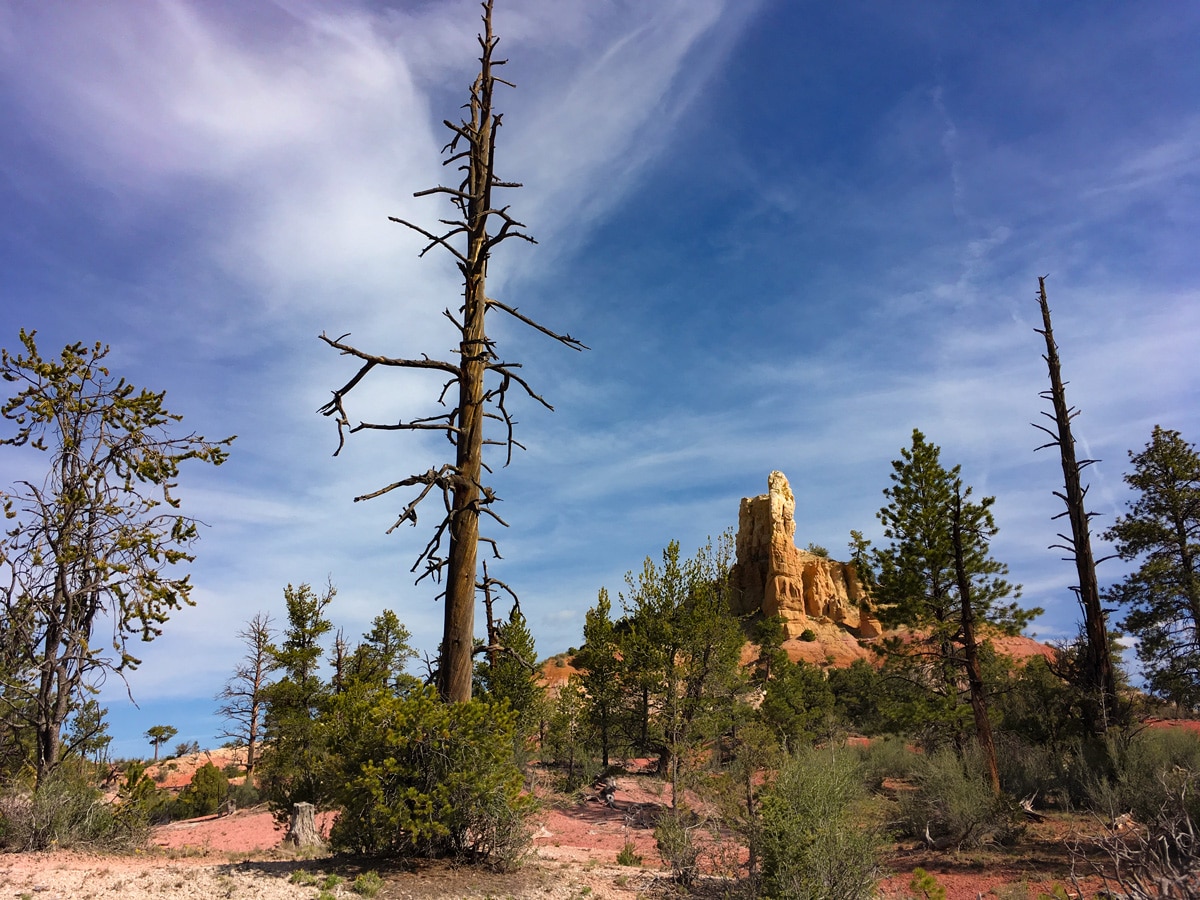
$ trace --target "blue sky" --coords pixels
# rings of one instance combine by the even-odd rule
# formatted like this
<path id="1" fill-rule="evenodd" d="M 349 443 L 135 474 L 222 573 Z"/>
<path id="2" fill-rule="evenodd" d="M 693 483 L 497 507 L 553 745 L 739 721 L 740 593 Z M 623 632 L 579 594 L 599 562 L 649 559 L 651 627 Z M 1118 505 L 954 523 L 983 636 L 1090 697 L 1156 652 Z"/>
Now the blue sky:
<path id="1" fill-rule="evenodd" d="M 543 656 L 579 643 L 584 610 L 673 538 L 688 551 L 736 523 L 739 498 L 763 492 L 770 469 L 785 471 L 797 495 L 797 538 L 844 556 L 850 528 L 874 535 L 891 462 L 919 426 L 980 493 L 997 495 L 995 553 L 1046 614 L 1033 629 L 1048 639 L 1075 632 L 1071 566 L 1054 551 L 1059 465 L 1053 451 L 1034 452 L 1046 378 L 1034 291 L 1045 274 L 1082 453 L 1103 461 L 1088 471 L 1099 531 L 1125 504 L 1125 461 L 1159 423 L 1200 441 L 1200 251 L 1200 8 L 1189 4 L 802 3 L 765 0 L 498 0 L 496 26 L 516 90 L 501 93 L 500 175 L 527 185 L 507 198 L 540 245 L 505 244 L 491 263 L 490 293 L 592 347 L 581 355 L 501 323 L 495 337 L 558 411 L 520 406 L 520 438 L 529 448 L 495 478 L 508 528 L 492 573 L 516 587 Z M 407 572 L 430 533 L 424 525 L 384 536 L 402 501 L 350 499 L 442 460 L 443 442 L 393 434 L 355 436 L 335 460 L 336 430 L 315 412 L 353 369 L 316 337 L 347 332 L 365 349 L 394 356 L 443 355 L 453 340 L 440 311 L 457 303 L 458 279 L 446 259 L 417 259 L 420 241 L 387 216 L 431 223 L 447 209 L 412 193 L 441 182 L 442 118 L 456 116 L 475 64 L 478 6 L 471 0 L 386 3 L 148 2 L 94 4 L 0 2 L 0 346 L 15 348 L 19 328 L 37 329 L 43 353 L 77 340 L 109 342 L 113 369 L 138 385 L 167 391 L 168 406 L 208 437 L 239 436 L 226 466 L 183 474 L 184 508 L 207 523 L 193 568 L 196 606 L 175 616 L 128 681 L 138 707 L 112 679 L 104 688 L 118 755 L 148 753 L 144 729 L 173 723 L 183 739 L 214 743 L 213 697 L 242 652 L 234 634 L 259 609 L 282 621 L 285 584 L 332 580 L 340 590 L 330 615 L 355 640 L 381 608 L 394 608 L 426 652 L 437 645 L 442 608 Z M 423 379 L 377 377 L 351 395 L 354 417 L 427 413 L 434 390 Z M 8 484 L 30 461 L 0 452 L 0 477 Z M 1120 577 L 1120 563 L 1105 564 L 1102 581 Z"/>

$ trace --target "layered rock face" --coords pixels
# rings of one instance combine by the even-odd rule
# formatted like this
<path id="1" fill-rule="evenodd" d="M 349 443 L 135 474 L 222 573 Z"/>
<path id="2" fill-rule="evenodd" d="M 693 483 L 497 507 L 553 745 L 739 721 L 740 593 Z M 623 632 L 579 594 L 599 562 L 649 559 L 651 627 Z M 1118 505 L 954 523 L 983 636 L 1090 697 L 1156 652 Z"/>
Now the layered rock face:
<path id="1" fill-rule="evenodd" d="M 798 549 L 795 544 L 795 497 L 784 474 L 775 470 L 768 478 L 768 494 L 741 500 L 736 547 L 736 562 L 730 575 L 740 615 L 761 611 L 768 616 L 782 616 L 789 639 L 811 629 L 821 644 L 835 643 L 853 645 L 852 656 L 861 655 L 855 638 L 872 639 L 880 634 L 879 622 L 869 613 L 868 600 L 852 564 L 839 562 Z"/>

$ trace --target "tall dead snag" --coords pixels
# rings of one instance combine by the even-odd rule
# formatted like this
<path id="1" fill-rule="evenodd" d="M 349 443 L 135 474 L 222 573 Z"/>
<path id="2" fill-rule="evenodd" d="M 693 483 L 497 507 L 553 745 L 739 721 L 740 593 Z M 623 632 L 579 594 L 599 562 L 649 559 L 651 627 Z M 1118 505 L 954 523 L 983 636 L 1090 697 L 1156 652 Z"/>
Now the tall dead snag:
<path id="1" fill-rule="evenodd" d="M 1117 693 L 1105 614 L 1101 603 L 1090 539 L 1089 521 L 1092 515 L 1085 508 L 1086 487 L 1081 484 L 1080 471 L 1097 460 L 1077 460 L 1070 422 L 1080 412 L 1067 404 L 1057 348 L 1053 335 L 1044 278 L 1039 276 L 1039 299 L 1043 328 L 1035 330 L 1045 338 L 1047 350 L 1044 358 L 1048 366 L 1051 388 L 1039 395 L 1052 402 L 1053 413 L 1043 411 L 1043 415 L 1055 421 L 1054 430 L 1033 422 L 1035 427 L 1049 435 L 1051 440 L 1035 449 L 1057 446 L 1060 450 L 1065 490 L 1053 492 L 1066 504 L 1066 510 L 1054 518 L 1069 516 L 1071 535 L 1058 534 L 1064 543 L 1051 545 L 1069 553 L 1076 565 L 1079 582 L 1074 588 L 1083 612 L 1086 642 L 1082 662 L 1082 686 L 1090 709 L 1086 710 L 1089 726 L 1098 735 L 1106 732 L 1117 712 Z"/>
<path id="2" fill-rule="evenodd" d="M 484 514 L 505 525 L 492 508 L 497 495 L 482 482 L 484 444 L 503 447 L 507 466 L 518 443 L 507 399 L 513 385 L 547 409 L 554 408 L 517 373 L 521 364 L 502 361 L 485 327 L 486 313 L 495 308 L 574 350 L 587 349 L 577 338 L 554 332 L 502 302 L 486 296 L 485 282 L 488 259 L 496 246 L 512 237 L 535 243 L 505 206 L 493 207 L 492 189 L 521 187 L 497 178 L 494 168 L 495 141 L 502 115 L 493 111 L 493 94 L 497 83 L 508 84 L 494 74 L 506 61 L 493 58 L 498 39 L 492 29 L 493 0 L 484 0 L 482 22 L 480 70 L 470 90 L 466 116 L 458 123 L 443 121 L 453 136 L 444 149 L 444 165 L 456 164 L 463 177 L 458 187 L 439 186 L 418 192 L 413 196 L 446 195 L 457 212 L 454 218 L 438 220 L 444 229 L 436 233 L 404 219 L 390 218 L 428 240 L 420 255 L 437 246 L 452 255 L 463 277 L 463 302 L 456 314 L 447 308 L 443 313 L 459 333 L 458 349 L 451 360 L 388 357 L 368 353 L 345 342 L 348 335 L 333 339 L 322 332 L 321 339 L 342 353 L 361 360 L 358 371 L 319 412 L 337 420 L 340 452 L 346 435 L 363 429 L 441 431 L 455 448 L 455 460 L 400 480 L 354 500 L 372 499 L 400 488 L 419 488 L 388 532 L 407 520 L 416 525 L 418 505 L 433 492 L 441 492 L 444 514 L 433 535 L 411 568 L 414 572 L 423 567 L 417 582 L 429 576 L 440 583 L 445 577 L 445 619 L 437 681 L 439 693 L 447 701 L 470 700 L 478 543 L 482 540 L 499 556 L 494 539 L 480 536 L 479 517 Z M 457 396 L 455 405 L 446 412 L 389 423 L 361 422 L 352 426 L 344 405 L 346 395 L 376 366 L 440 371 L 448 377 L 437 400 L 444 408 L 447 397 Z M 487 439 L 484 428 L 486 420 L 497 423 L 502 436 Z M 442 554 L 448 538 L 448 555 Z"/>

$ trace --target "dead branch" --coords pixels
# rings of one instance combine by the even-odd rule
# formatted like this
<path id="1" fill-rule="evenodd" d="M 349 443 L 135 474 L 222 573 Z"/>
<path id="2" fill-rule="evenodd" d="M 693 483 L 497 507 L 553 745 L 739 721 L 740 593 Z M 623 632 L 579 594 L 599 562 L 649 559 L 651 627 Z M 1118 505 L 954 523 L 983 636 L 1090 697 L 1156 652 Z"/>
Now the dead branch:
<path id="1" fill-rule="evenodd" d="M 1068 845 L 1072 859 L 1072 870 L 1083 867 L 1086 877 L 1098 879 L 1103 887 L 1100 896 L 1124 897 L 1133 900 L 1190 900 L 1200 895 L 1200 837 L 1186 808 L 1186 798 L 1195 776 L 1188 774 L 1176 796 L 1170 796 L 1153 822 L 1141 828 L 1128 820 L 1108 834 L 1089 843 L 1077 840 Z M 1078 887 L 1079 878 L 1072 877 Z"/>
<path id="2" fill-rule="evenodd" d="M 580 351 L 590 349 L 586 344 L 568 334 L 559 334 L 524 315 L 519 312 L 518 308 L 510 306 L 492 298 L 487 298 L 488 305 L 502 310 L 532 328 L 573 349 Z"/>

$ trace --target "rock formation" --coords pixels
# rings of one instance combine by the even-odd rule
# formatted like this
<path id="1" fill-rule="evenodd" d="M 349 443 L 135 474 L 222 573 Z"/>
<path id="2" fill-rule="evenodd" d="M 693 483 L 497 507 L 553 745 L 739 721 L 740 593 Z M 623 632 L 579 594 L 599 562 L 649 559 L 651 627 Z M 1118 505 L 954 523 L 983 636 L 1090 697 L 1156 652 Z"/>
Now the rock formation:
<path id="1" fill-rule="evenodd" d="M 859 581 L 854 566 L 798 549 L 795 544 L 795 499 L 785 474 L 774 470 L 768 478 L 768 494 L 741 500 L 736 547 L 736 562 L 730 575 L 739 614 L 752 614 L 761 610 L 766 616 L 782 616 L 790 640 L 811 630 L 819 643 L 842 652 L 827 655 L 865 655 L 854 638 L 870 639 L 880 635 L 879 621 L 870 614 L 869 600 Z"/>

